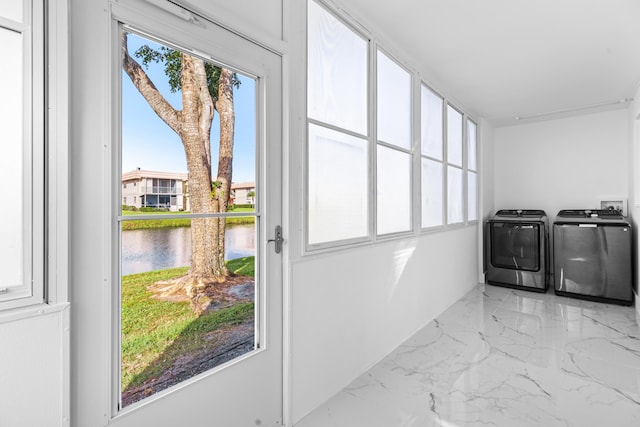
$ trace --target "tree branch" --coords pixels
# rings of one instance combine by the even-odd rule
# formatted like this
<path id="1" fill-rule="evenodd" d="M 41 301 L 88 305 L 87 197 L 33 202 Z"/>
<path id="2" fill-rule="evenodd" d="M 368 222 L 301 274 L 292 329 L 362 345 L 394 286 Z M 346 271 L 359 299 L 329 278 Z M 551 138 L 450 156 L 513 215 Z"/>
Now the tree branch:
<path id="1" fill-rule="evenodd" d="M 181 130 L 180 127 L 179 113 L 172 107 L 155 86 L 141 66 L 128 54 L 127 33 L 123 31 L 122 36 L 121 50 L 123 69 L 130 78 L 132 82 L 154 111 L 167 125 L 179 135 Z"/>

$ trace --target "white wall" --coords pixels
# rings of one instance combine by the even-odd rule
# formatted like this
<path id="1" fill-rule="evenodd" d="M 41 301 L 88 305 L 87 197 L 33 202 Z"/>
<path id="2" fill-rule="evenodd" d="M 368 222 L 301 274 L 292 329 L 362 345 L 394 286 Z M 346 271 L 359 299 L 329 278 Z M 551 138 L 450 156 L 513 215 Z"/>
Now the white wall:
<path id="1" fill-rule="evenodd" d="M 213 21 L 267 45 L 280 44 L 283 39 L 283 29 L 284 4 L 288 0 L 245 0 L 223 1 L 201 0 L 175 0 L 175 2 L 183 4 L 192 11 L 200 12 Z"/>
<path id="2" fill-rule="evenodd" d="M 443 311 L 477 283 L 476 226 L 459 229 L 324 255 L 300 259 L 293 263 L 291 280 L 292 292 L 292 394 L 293 420 L 297 421 L 341 389 Z"/>
<path id="3" fill-rule="evenodd" d="M 480 277 L 480 281 L 484 283 L 484 272 L 486 268 L 484 257 L 484 223 L 495 211 L 495 190 L 494 186 L 495 178 L 495 154 L 494 127 L 487 120 L 481 120 L 480 125 L 480 148 L 479 152 L 481 159 L 481 200 L 480 209 L 481 207 L 480 218 L 483 225 L 479 231 L 479 266 L 481 266 Z"/>
<path id="4" fill-rule="evenodd" d="M 68 382 L 66 365 L 68 361 L 69 334 L 68 329 L 68 310 L 42 313 L 35 313 L 6 322 L 0 317 L 0 427 L 37 427 L 69 426 L 68 402 L 66 386 Z"/>
<path id="5" fill-rule="evenodd" d="M 495 129 L 495 209 L 544 209 L 551 219 L 562 209 L 596 208 L 598 196 L 619 196 L 628 197 L 629 173 L 629 145 L 628 112 L 624 109 Z"/>
<path id="6" fill-rule="evenodd" d="M 480 138 L 481 149 L 478 154 L 481 156 L 482 178 L 482 210 L 479 217 L 486 219 L 494 213 L 495 199 L 495 190 L 494 186 L 495 176 L 495 130 L 491 123 L 483 119 L 480 123 L 480 129 L 481 133 Z"/>
<path id="7" fill-rule="evenodd" d="M 640 300 L 638 299 L 640 294 L 640 276 L 639 272 L 640 260 L 640 243 L 638 239 L 639 233 L 638 227 L 640 216 L 640 169 L 639 171 L 640 164 L 639 160 L 640 152 L 640 87 L 635 95 L 634 100 L 629 109 L 629 130 L 630 134 L 629 143 L 630 145 L 629 166 L 633 172 L 629 174 L 629 208 L 630 216 L 634 226 L 635 258 L 635 281 L 634 285 L 636 297 L 635 307 L 640 316 Z"/>

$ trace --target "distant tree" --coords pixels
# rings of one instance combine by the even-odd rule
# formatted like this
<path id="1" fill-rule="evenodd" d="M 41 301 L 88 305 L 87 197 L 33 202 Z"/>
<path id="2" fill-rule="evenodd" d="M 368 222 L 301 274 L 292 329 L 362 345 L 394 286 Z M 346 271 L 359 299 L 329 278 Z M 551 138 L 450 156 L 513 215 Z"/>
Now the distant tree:
<path id="1" fill-rule="evenodd" d="M 165 47 L 156 50 L 145 44 L 134 53 L 146 69 L 150 62 L 162 63 L 172 92 L 180 91 L 182 98 L 182 110 L 174 109 L 156 87 L 140 64 L 129 55 L 127 33 L 123 31 L 121 49 L 123 69 L 156 114 L 180 137 L 185 152 L 189 177 L 190 204 L 192 213 L 221 213 L 227 211 L 232 175 L 235 115 L 234 110 L 233 87 L 239 87 L 240 82 L 232 71 L 218 67 L 187 54 Z M 187 274 L 180 278 L 164 283 L 163 292 L 168 295 L 183 293 L 193 299 L 208 285 L 224 282 L 229 273 L 224 260 L 226 223 L 224 218 L 196 218 L 191 220 L 192 248 L 191 266 Z M 220 124 L 219 158 L 215 180 L 212 174 L 210 132 L 215 112 L 219 114 Z"/>

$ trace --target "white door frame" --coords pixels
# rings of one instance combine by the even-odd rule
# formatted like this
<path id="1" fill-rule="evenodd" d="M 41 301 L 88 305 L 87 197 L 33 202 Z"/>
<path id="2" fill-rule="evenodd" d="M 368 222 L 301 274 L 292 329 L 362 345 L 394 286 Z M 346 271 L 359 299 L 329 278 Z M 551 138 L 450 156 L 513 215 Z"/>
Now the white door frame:
<path id="1" fill-rule="evenodd" d="M 77 169 L 74 186 L 79 191 L 75 195 L 86 202 L 75 201 L 74 225 L 77 229 L 73 259 L 78 273 L 74 284 L 73 349 L 73 425 L 92 427 L 96 426 L 185 425 L 193 426 L 208 425 L 217 419 L 212 407 L 222 396 L 212 395 L 212 378 L 230 377 L 231 369 L 220 369 L 214 375 L 208 372 L 151 397 L 118 413 L 113 391 L 120 381 L 115 367 L 119 365 L 111 350 L 115 344 L 112 316 L 119 303 L 113 288 L 119 279 L 115 265 L 118 259 L 116 197 L 119 174 L 117 158 L 119 125 L 120 94 L 117 76 L 121 73 L 119 58 L 119 20 L 147 34 L 164 34 L 194 48 L 194 54 L 205 57 L 210 53 L 228 63 L 230 67 L 260 77 L 265 75 L 261 67 L 269 68 L 269 74 L 259 80 L 260 94 L 257 109 L 263 118 L 257 127 L 259 146 L 255 156 L 262 161 L 257 167 L 258 194 L 262 194 L 263 202 L 258 215 L 265 215 L 265 227 L 259 227 L 258 250 L 270 264 L 278 264 L 280 268 L 271 270 L 274 275 L 267 281 L 266 268 L 258 268 L 263 294 L 276 309 L 270 310 L 256 306 L 256 316 L 263 316 L 262 326 L 277 322 L 277 332 L 259 332 L 268 339 L 266 345 L 239 361 L 254 383 L 261 383 L 260 356 L 272 353 L 278 362 L 270 372 L 276 372 L 279 379 L 278 390 L 270 389 L 270 395 L 259 401 L 247 395 L 247 389 L 238 384 L 236 391 L 245 408 L 260 405 L 273 408 L 278 414 L 263 420 L 250 419 L 249 411 L 234 414 L 228 420 L 218 419 L 219 425 L 282 425 L 283 412 L 283 317 L 282 254 L 276 255 L 266 240 L 271 237 L 276 224 L 282 224 L 282 145 L 283 127 L 282 104 L 283 100 L 282 57 L 200 17 L 193 24 L 141 0 L 124 2 L 113 1 L 104 12 L 109 22 L 109 35 L 99 39 L 109 46 L 111 54 L 104 58 L 104 49 L 96 48 L 103 56 L 87 54 L 97 60 L 92 65 L 80 68 L 78 89 L 95 87 L 94 98 L 76 103 L 78 109 L 95 108 L 93 112 L 80 112 L 79 117 L 87 117 L 86 126 L 76 130 L 76 162 L 86 165 Z M 231 59 L 238 55 L 238 45 L 251 46 L 255 70 L 249 68 L 242 58 L 237 64 Z M 224 394 L 234 394 L 235 380 L 230 382 Z M 264 182 L 277 182 L 274 191 L 266 188 Z M 209 32 L 209 41 L 197 36 L 204 31 Z M 225 37 L 237 41 L 234 45 L 224 43 Z M 88 194 L 95 196 L 91 204 L 86 203 Z M 267 288 L 267 282 L 279 284 Z M 90 28 L 91 22 L 81 24 Z M 272 316 L 267 323 L 266 314 Z"/>

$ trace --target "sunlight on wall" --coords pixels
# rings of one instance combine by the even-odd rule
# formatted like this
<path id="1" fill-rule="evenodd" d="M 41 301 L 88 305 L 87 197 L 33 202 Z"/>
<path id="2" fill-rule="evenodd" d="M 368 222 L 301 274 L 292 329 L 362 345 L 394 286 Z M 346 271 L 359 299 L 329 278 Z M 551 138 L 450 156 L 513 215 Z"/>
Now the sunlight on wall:
<path id="1" fill-rule="evenodd" d="M 400 282 L 402 276 L 409 261 L 412 257 L 415 251 L 417 244 L 416 238 L 411 240 L 403 241 L 398 244 L 399 249 L 394 252 L 392 266 L 393 270 L 392 281 L 388 291 L 388 300 L 392 299 Z"/>

